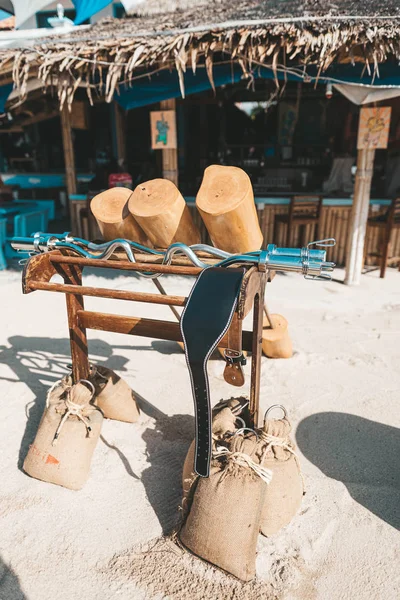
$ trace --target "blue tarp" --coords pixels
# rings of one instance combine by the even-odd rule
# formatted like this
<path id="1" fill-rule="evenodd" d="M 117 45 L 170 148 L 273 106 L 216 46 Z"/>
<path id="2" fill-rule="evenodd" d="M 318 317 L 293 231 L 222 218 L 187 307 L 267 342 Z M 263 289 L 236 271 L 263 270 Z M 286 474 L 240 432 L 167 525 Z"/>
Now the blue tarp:
<path id="1" fill-rule="evenodd" d="M 120 86 L 119 91 L 115 94 L 114 98 L 120 105 L 123 109 L 127 110 L 155 103 L 167 99 L 181 97 L 178 73 L 174 68 L 172 71 L 161 71 L 149 77 L 143 77 L 133 82 L 131 87 Z M 185 95 L 202 92 L 211 88 L 210 83 L 205 68 L 197 68 L 195 75 L 191 70 L 184 74 Z M 240 81 L 243 74 L 241 68 L 237 65 L 223 65 L 221 66 L 215 66 L 213 70 L 213 76 L 215 87 Z"/>
<path id="2" fill-rule="evenodd" d="M 178 72 L 174 69 L 157 72 L 150 76 L 142 77 L 134 80 L 130 86 L 121 85 L 113 98 L 126 110 L 148 105 L 167 99 L 181 97 Z M 397 64 L 387 63 L 379 65 L 379 77 L 368 73 L 364 66 L 358 63 L 354 66 L 350 65 L 334 65 L 318 77 L 319 84 L 325 84 L 328 79 L 336 83 L 349 83 L 371 85 L 375 87 L 384 86 L 400 87 L 400 68 Z M 212 89 L 205 67 L 198 66 L 195 74 L 189 69 L 184 75 L 185 96 Z M 243 77 L 242 68 L 237 64 L 214 65 L 213 76 L 215 87 L 239 82 Z M 111 2 L 107 0 L 73 0 L 78 12 L 77 17 L 84 21 L 89 16 L 84 12 L 79 13 L 80 7 L 83 11 L 88 10 L 88 6 L 100 6 L 99 10 Z M 274 79 L 274 74 L 271 68 L 263 67 L 255 67 L 252 72 L 253 79 Z M 0 87 L 0 112 L 4 112 L 4 106 L 12 89 L 12 83 Z M 300 66 L 286 74 L 286 79 L 290 81 L 303 81 L 303 71 Z M 314 81 L 318 74 L 317 67 L 307 67 L 307 73 Z M 280 81 L 285 80 L 284 72 L 278 72 L 277 76 Z"/>
<path id="3" fill-rule="evenodd" d="M 95 14 L 110 4 L 111 4 L 112 0 L 72 0 L 74 5 L 76 9 L 76 16 L 74 22 L 77 26 L 78 25 L 91 18 Z"/>
<path id="4" fill-rule="evenodd" d="M 131 86 L 121 85 L 113 98 L 126 110 L 136 108 L 171 98 L 181 97 L 178 74 L 175 69 L 171 71 L 163 71 L 156 73 L 150 77 L 143 77 L 132 82 Z M 388 63 L 379 66 L 380 77 L 369 75 L 363 65 L 336 65 L 332 67 L 318 78 L 319 84 L 325 84 L 328 78 L 334 82 L 351 83 L 378 86 L 386 85 L 395 86 L 400 86 L 400 67 Z M 185 96 L 212 89 L 205 67 L 198 67 L 195 74 L 191 70 L 184 73 L 184 80 Z M 237 64 L 233 65 L 227 65 L 213 66 L 213 76 L 215 87 L 235 83 L 243 78 L 242 68 Z M 303 81 L 303 71 L 300 66 L 294 70 L 285 74 L 279 71 L 276 77 L 281 81 Z M 275 77 L 271 68 L 263 67 L 255 67 L 252 72 L 253 79 L 271 79 Z M 307 73 L 314 81 L 318 73 L 317 67 L 308 67 Z"/>
<path id="5" fill-rule="evenodd" d="M 320 79 L 322 83 L 328 78 L 332 79 L 334 83 L 350 83 L 368 85 L 376 87 L 385 86 L 400 86 L 400 66 L 396 63 L 388 62 L 379 64 L 378 74 L 374 74 L 374 70 L 373 65 L 370 65 L 371 72 L 369 75 L 365 65 L 358 63 L 354 65 L 349 64 L 345 65 L 336 64 L 332 66 L 325 72 L 321 74 Z M 315 77 L 317 74 L 317 67 L 308 67 L 306 72 Z M 336 78 L 340 81 L 335 81 Z"/>

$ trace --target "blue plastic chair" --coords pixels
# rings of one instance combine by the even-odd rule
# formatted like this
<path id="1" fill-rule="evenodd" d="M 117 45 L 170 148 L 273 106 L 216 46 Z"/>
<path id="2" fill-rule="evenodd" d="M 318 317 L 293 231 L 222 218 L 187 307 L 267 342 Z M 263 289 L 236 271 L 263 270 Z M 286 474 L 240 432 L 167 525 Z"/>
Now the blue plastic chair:
<path id="1" fill-rule="evenodd" d="M 46 199 L 40 200 L 34 199 L 30 200 L 22 199 L 14 200 L 14 204 L 23 204 L 32 203 L 32 210 L 36 210 L 37 208 L 40 210 L 48 210 L 48 220 L 54 220 L 55 218 L 56 201 L 51 199 Z"/>
<path id="2" fill-rule="evenodd" d="M 13 222 L 13 236 L 18 237 L 29 237 L 36 232 L 40 231 L 45 232 L 48 226 L 48 210 L 41 210 L 28 213 L 23 213 L 15 216 Z M 7 243 L 3 244 L 5 259 L 12 259 L 19 258 L 17 259 L 29 258 L 29 252 L 18 252 L 12 249 L 10 244 L 11 238 L 4 238 Z M 7 267 L 6 260 L 3 269 Z"/>
<path id="3" fill-rule="evenodd" d="M 21 237 L 29 237 L 34 233 L 39 231 L 46 232 L 48 226 L 49 214 L 47 209 L 43 209 L 32 212 L 19 214 L 14 217 L 14 236 Z"/>

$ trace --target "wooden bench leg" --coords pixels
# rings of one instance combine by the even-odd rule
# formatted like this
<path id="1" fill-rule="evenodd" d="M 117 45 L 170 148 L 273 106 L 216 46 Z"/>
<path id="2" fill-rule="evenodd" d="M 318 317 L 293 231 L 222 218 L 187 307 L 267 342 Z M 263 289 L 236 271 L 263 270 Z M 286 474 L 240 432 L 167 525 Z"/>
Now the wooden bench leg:
<path id="1" fill-rule="evenodd" d="M 320 220 L 318 220 L 315 225 L 314 235 L 314 239 L 308 241 L 319 241 L 321 236 L 320 232 L 322 229 Z"/>
<path id="2" fill-rule="evenodd" d="M 286 247 L 290 247 L 290 245 L 291 229 L 290 222 L 287 223 L 286 240 Z"/>
<path id="3" fill-rule="evenodd" d="M 275 218 L 274 223 L 273 236 L 272 243 L 276 245 L 279 245 L 278 235 L 279 227 L 279 223 Z"/>
<path id="4" fill-rule="evenodd" d="M 305 225 L 300 225 L 299 228 L 299 246 L 302 247 L 306 246 L 306 238 L 307 226 Z"/>

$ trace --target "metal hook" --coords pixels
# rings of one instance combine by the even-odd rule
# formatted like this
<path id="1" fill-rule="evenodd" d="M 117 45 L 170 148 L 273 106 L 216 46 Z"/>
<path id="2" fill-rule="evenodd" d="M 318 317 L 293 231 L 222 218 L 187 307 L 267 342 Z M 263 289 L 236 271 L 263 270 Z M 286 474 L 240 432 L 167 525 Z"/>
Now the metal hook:
<path id="1" fill-rule="evenodd" d="M 328 238 L 326 239 L 310 242 L 307 244 L 307 248 L 314 245 L 320 247 L 332 247 L 336 245 L 336 239 L 334 238 Z"/>
<path id="2" fill-rule="evenodd" d="M 248 431 L 253 434 L 254 434 L 258 442 L 258 436 L 257 432 L 252 429 L 248 427 L 242 427 L 235 432 L 234 437 L 242 434 L 246 431 Z"/>
<path id="3" fill-rule="evenodd" d="M 256 431 L 248 427 L 244 427 L 242 428 L 237 430 L 232 437 L 232 441 L 237 435 L 242 435 L 247 431 L 254 435 L 256 439 L 255 439 L 253 448 L 251 452 L 247 452 L 250 456 L 253 455 L 253 454 L 257 447 L 259 441 L 259 437 Z"/>
<path id="4" fill-rule="evenodd" d="M 306 275 L 303 277 L 307 280 L 330 281 L 332 280 L 332 276 L 328 274 L 322 273 L 319 275 Z"/>
<path id="5" fill-rule="evenodd" d="M 283 418 L 287 418 L 287 413 L 286 409 L 283 405 L 279 404 L 274 404 L 268 408 L 264 415 L 264 426 L 265 428 L 266 421 L 270 412 L 275 409 L 279 409 L 282 410 L 283 414 Z"/>
<path id="6" fill-rule="evenodd" d="M 21 249 L 17 249 L 17 253 L 21 253 L 28 254 L 28 256 L 18 260 L 18 264 L 21 266 L 25 266 L 30 259 L 31 258 L 36 254 L 34 251 L 28 251 Z"/>
<path id="7" fill-rule="evenodd" d="M 243 418 L 242 418 L 238 416 L 235 418 L 237 419 L 235 420 L 240 422 L 242 426 L 241 430 L 246 429 L 246 424 Z"/>
<path id="8" fill-rule="evenodd" d="M 91 400 L 95 394 L 95 388 L 93 384 L 93 383 L 88 380 L 84 379 L 80 379 L 77 383 L 86 383 L 89 387 L 92 393 Z"/>

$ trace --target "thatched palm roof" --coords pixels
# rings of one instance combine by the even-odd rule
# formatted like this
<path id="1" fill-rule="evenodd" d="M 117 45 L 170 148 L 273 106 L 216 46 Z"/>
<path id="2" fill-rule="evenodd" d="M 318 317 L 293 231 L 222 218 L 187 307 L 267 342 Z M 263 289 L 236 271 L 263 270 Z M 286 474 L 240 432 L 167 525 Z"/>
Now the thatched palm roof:
<path id="1" fill-rule="evenodd" d="M 361 61 L 374 68 L 380 63 L 393 58 L 400 60 L 400 7 L 397 0 L 332 0 L 307 0 L 300 2 L 292 0 L 170 0 L 146 0 L 131 17 L 121 20 L 107 19 L 87 29 L 42 39 L 34 45 L 21 44 L 17 49 L 0 49 L 0 74 L 11 74 L 22 95 L 28 77 L 37 76 L 47 85 L 54 83 L 55 77 L 61 103 L 71 101 L 78 85 L 86 84 L 89 95 L 100 85 L 108 100 L 112 99 L 114 91 L 119 82 L 131 80 L 141 72 L 171 67 L 177 69 L 180 76 L 188 68 L 194 68 L 199 63 L 204 63 L 212 80 L 212 64 L 223 58 L 239 62 L 245 72 L 258 63 L 273 65 L 295 63 L 303 65 L 316 65 L 322 74 L 333 62 L 350 62 Z"/>

